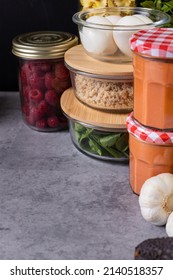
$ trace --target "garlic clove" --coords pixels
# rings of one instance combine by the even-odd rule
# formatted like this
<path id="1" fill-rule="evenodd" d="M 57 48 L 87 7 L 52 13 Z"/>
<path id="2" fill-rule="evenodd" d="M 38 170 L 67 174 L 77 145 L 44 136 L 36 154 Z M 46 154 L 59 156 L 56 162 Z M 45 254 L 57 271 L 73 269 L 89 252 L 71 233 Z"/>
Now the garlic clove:
<path id="1" fill-rule="evenodd" d="M 166 232 L 169 237 L 173 237 L 173 212 L 169 215 L 166 225 Z"/>

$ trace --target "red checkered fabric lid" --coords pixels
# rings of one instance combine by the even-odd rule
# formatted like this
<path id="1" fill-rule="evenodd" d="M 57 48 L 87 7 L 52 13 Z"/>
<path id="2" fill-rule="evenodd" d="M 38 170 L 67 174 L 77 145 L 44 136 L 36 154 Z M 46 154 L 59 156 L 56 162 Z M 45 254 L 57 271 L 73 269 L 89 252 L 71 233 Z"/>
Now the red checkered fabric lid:
<path id="1" fill-rule="evenodd" d="M 158 144 L 163 144 L 161 145 L 168 144 L 173 144 L 173 131 L 167 132 L 168 131 L 154 130 L 143 126 L 139 123 L 133 118 L 133 113 L 134 112 L 130 113 L 128 117 L 127 116 L 126 124 L 128 132 L 132 134 L 138 138 L 139 139 L 146 142 Z"/>
<path id="2" fill-rule="evenodd" d="M 141 30 L 134 34 L 130 37 L 130 42 L 131 50 L 142 54 L 151 56 L 155 57 L 166 58 L 173 58 L 173 28 L 151 28 L 153 29 L 149 29 Z"/>

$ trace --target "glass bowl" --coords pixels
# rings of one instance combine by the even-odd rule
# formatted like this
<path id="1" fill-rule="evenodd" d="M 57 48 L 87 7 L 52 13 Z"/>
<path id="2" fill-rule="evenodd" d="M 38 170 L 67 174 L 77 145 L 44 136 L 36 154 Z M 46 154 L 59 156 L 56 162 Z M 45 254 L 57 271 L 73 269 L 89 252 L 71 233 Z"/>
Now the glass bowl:
<path id="1" fill-rule="evenodd" d="M 117 75 L 112 76 L 110 75 L 96 74 L 84 72 L 70 67 L 66 63 L 66 67 L 69 69 L 71 78 L 72 85 L 75 94 L 78 99 L 85 104 L 95 109 L 109 111 L 113 111 L 119 113 L 127 113 L 133 111 L 133 100 L 134 102 L 133 93 L 133 74 L 129 75 L 125 74 Z"/>
<path id="2" fill-rule="evenodd" d="M 72 18 L 73 22 L 77 24 L 79 33 L 80 40 L 83 47 L 88 55 L 93 57 L 98 60 L 116 62 L 116 63 L 127 62 L 132 60 L 132 52 L 130 48 L 129 39 L 131 35 L 141 29 L 145 29 L 149 28 L 160 27 L 169 22 L 171 18 L 168 14 L 157 10 L 147 8 L 131 7 L 116 7 L 110 8 L 102 8 L 90 9 L 78 12 L 74 14 Z"/>
<path id="3" fill-rule="evenodd" d="M 119 128 L 114 129 L 106 128 L 108 129 L 98 127 L 91 125 L 85 124 L 69 118 L 69 128 L 72 141 L 75 147 L 85 154 L 92 157 L 99 159 L 113 161 L 123 161 L 128 162 L 129 158 L 129 147 L 128 143 L 129 137 L 128 133 L 126 129 L 117 129 Z"/>

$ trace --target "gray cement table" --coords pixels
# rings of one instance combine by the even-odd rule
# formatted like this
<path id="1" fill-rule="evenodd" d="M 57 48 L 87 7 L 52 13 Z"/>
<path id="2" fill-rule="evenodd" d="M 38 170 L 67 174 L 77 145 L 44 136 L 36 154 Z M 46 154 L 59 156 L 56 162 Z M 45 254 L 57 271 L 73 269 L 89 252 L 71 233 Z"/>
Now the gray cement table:
<path id="1" fill-rule="evenodd" d="M 0 259 L 76 259 L 116 259 L 120 260 L 133 259 L 135 246 L 144 239 L 166 236 L 165 227 L 157 227 L 146 222 L 141 216 L 137 197 L 132 191 L 129 184 L 129 164 L 112 163 L 93 159 L 79 152 L 73 145 L 68 131 L 52 133 L 39 133 L 25 126 L 22 120 L 18 92 L 0 92 Z"/>

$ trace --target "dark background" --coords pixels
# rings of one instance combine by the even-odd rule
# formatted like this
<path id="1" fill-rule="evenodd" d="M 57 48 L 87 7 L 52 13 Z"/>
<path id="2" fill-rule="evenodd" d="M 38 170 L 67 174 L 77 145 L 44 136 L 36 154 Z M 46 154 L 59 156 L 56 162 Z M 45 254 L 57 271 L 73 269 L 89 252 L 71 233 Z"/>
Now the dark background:
<path id="1" fill-rule="evenodd" d="M 78 11 L 78 0 L 0 0 L 1 7 L 0 26 L 0 91 L 18 91 L 17 70 L 17 58 L 13 55 L 11 51 L 12 47 L 12 39 L 17 35 L 28 32 L 46 30 L 51 30 L 64 31 L 72 33 L 78 35 L 77 28 L 76 24 L 72 22 L 72 15 Z"/>

